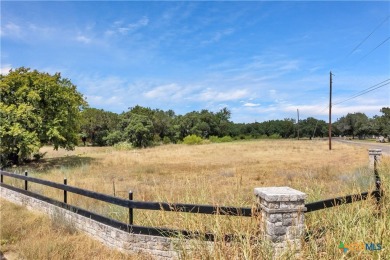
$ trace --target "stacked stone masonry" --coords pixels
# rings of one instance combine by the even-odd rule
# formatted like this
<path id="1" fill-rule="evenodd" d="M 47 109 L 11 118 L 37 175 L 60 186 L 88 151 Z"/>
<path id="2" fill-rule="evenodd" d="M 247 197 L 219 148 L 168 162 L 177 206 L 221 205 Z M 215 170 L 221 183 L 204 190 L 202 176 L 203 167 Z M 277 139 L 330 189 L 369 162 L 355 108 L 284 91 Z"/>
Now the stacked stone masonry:
<path id="1" fill-rule="evenodd" d="M 146 253 L 156 259 L 176 259 L 180 258 L 180 250 L 176 245 L 184 245 L 178 239 L 129 233 L 109 226 L 48 203 L 2 187 L 0 187 L 0 196 L 5 199 L 16 204 L 25 206 L 29 209 L 42 212 L 61 222 L 68 223 L 97 240 L 108 246 L 130 254 L 139 253 Z M 303 206 L 306 194 L 288 187 L 269 187 L 267 188 L 255 188 L 255 194 L 257 197 L 258 205 L 260 212 L 260 230 L 263 238 L 269 241 L 274 249 L 276 259 L 287 250 L 293 250 L 294 254 L 298 255 L 301 247 L 301 240 L 304 230 L 304 213 L 307 209 Z M 191 250 L 191 244 L 187 242 L 182 250 Z M 212 241 L 207 245 L 212 247 Z"/>
<path id="2" fill-rule="evenodd" d="M 5 199 L 16 204 L 24 206 L 30 210 L 38 211 L 44 213 L 57 220 L 64 220 L 69 223 L 77 229 L 82 231 L 93 238 L 112 248 L 118 249 L 123 252 L 132 254 L 143 253 L 151 255 L 155 259 L 179 259 L 178 250 L 175 250 L 175 245 L 178 241 L 173 238 L 134 234 L 129 233 L 98 222 L 77 214 L 37 199 L 25 195 L 0 186 L 0 196 Z"/>
<path id="3" fill-rule="evenodd" d="M 260 230 L 263 237 L 271 242 L 276 258 L 282 254 L 287 250 L 292 250 L 297 253 L 298 253 L 301 247 L 301 240 L 304 230 L 304 213 L 306 209 L 304 206 L 304 201 L 306 197 L 306 194 L 288 187 L 267 187 L 265 188 L 256 188 L 255 191 L 258 201 L 258 207 L 260 207 L 261 217 L 260 226 Z"/>

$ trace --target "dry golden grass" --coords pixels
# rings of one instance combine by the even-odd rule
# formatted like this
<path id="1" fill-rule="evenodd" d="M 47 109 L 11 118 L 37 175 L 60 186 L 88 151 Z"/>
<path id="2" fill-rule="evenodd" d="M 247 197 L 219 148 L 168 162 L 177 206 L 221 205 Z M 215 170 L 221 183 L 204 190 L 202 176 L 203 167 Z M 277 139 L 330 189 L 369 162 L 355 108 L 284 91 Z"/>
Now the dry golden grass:
<path id="1" fill-rule="evenodd" d="M 368 162 L 367 149 L 336 143 L 332 151 L 328 151 L 327 142 L 321 141 L 294 141 L 290 140 L 276 141 L 269 141 L 265 140 L 192 146 L 182 145 L 168 145 L 146 149 L 126 151 L 116 151 L 111 148 L 78 147 L 75 151 L 52 151 L 47 148 L 47 159 L 30 171 L 34 175 L 61 183 L 65 176 L 68 180 L 68 184 L 109 194 L 114 194 L 113 181 L 117 195 L 125 197 L 129 190 L 133 190 L 136 198 L 140 200 L 164 200 L 180 202 L 217 203 L 223 204 L 240 201 L 244 203 L 251 203 L 253 199 L 253 187 L 280 186 L 285 185 L 300 189 L 304 189 L 307 183 L 325 182 L 321 186 L 324 196 L 342 195 L 345 190 L 342 186 L 339 190 L 340 182 L 355 174 L 358 169 L 366 166 Z M 41 173 L 46 168 L 52 168 Z"/>
<path id="2" fill-rule="evenodd" d="M 118 252 L 117 250 L 109 249 L 98 242 L 77 231 L 69 224 L 59 224 L 56 219 L 50 220 L 47 216 L 29 211 L 23 207 L 13 204 L 0 198 L 0 218 L 1 222 L 0 235 L 0 243 L 1 241 L 0 251 L 4 253 L 8 260 L 17 259 L 81 259 L 79 260 L 92 259 L 150 259 L 150 257 L 141 255 L 129 255 Z"/>
<path id="3" fill-rule="evenodd" d="M 373 174 L 368 169 L 368 154 L 367 149 L 334 142 L 332 151 L 328 150 L 327 141 L 267 140 L 260 141 L 248 141 L 190 146 L 186 145 L 167 145 L 145 149 L 125 151 L 117 151 L 109 147 L 79 147 L 74 151 L 53 151 L 45 146 L 47 157 L 42 162 L 29 167 L 30 175 L 60 183 L 67 177 L 69 185 L 113 195 L 127 198 L 129 189 L 133 191 L 135 200 L 208 204 L 251 207 L 254 203 L 253 189 L 257 187 L 276 186 L 289 186 L 307 193 L 308 201 L 312 201 L 365 191 L 373 188 Z M 135 210 L 135 224 L 186 229 L 201 231 L 211 231 L 218 234 L 226 233 L 256 235 L 257 223 L 255 219 L 153 211 Z M 328 210 L 308 214 L 307 228 L 320 230 L 325 223 L 332 228 L 326 235 L 321 235 L 319 239 L 311 239 L 304 248 L 304 254 L 310 259 L 331 259 L 340 258 L 335 241 L 352 237 L 344 227 L 337 230 L 343 221 L 353 221 L 351 217 L 360 212 L 365 223 L 373 220 L 362 213 L 371 211 L 372 200 L 366 202 L 356 203 L 333 210 Z M 197 250 L 184 255 L 185 259 L 207 259 L 214 258 L 229 259 L 233 258 L 240 259 L 267 258 L 269 251 L 262 241 L 254 244 L 244 240 L 234 246 L 216 243 L 212 252 L 207 245 L 197 244 Z M 70 194 L 68 202 L 123 221 L 127 221 L 127 209 L 110 205 Z M 382 231 L 389 223 L 388 217 L 377 220 L 378 225 L 370 227 L 366 225 L 354 232 L 366 232 L 369 238 L 376 239 L 378 231 L 390 235 L 388 231 Z M 62 200 L 62 192 L 35 184 L 30 184 L 31 190 Z M 389 162 L 386 158 L 383 168 L 384 174 L 390 175 Z M 16 185 L 22 186 L 22 182 L 18 181 Z"/>

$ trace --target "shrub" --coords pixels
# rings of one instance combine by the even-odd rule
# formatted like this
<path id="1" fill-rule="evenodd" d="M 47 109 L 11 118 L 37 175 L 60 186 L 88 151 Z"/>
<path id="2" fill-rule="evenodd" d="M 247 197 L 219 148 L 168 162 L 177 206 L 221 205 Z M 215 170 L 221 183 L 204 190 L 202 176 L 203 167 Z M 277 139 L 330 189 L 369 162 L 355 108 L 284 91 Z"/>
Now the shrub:
<path id="1" fill-rule="evenodd" d="M 131 150 L 133 149 L 133 145 L 131 143 L 127 142 L 118 142 L 120 143 L 116 143 L 113 147 L 115 148 L 113 149 L 120 150 Z"/>
<path id="2" fill-rule="evenodd" d="M 282 137 L 278 134 L 273 134 L 269 136 L 269 139 L 279 139 Z"/>
<path id="3" fill-rule="evenodd" d="M 164 144 L 168 144 L 172 142 L 170 138 L 168 136 L 164 136 L 163 141 Z"/>
<path id="4" fill-rule="evenodd" d="M 220 143 L 221 142 L 232 142 L 233 141 L 232 137 L 228 136 L 223 136 L 225 137 L 219 138 Z"/>
<path id="5" fill-rule="evenodd" d="M 110 133 L 105 137 L 103 137 L 103 139 L 107 144 L 108 145 L 113 145 L 120 142 L 122 138 L 122 133 L 119 131 L 115 131 Z"/>
<path id="6" fill-rule="evenodd" d="M 209 144 L 212 142 L 210 140 L 206 139 L 202 139 L 201 144 Z"/>
<path id="7" fill-rule="evenodd" d="M 190 145 L 201 144 L 202 142 L 202 138 L 198 136 L 193 134 L 193 135 L 186 136 L 183 140 L 183 143 L 186 144 Z"/>
<path id="8" fill-rule="evenodd" d="M 153 138 L 153 143 L 157 145 L 161 143 L 162 139 L 161 138 L 158 134 L 155 134 Z"/>
<path id="9" fill-rule="evenodd" d="M 220 142 L 219 138 L 217 137 L 219 136 L 210 136 L 209 139 L 210 142 L 215 143 L 216 143 Z"/>

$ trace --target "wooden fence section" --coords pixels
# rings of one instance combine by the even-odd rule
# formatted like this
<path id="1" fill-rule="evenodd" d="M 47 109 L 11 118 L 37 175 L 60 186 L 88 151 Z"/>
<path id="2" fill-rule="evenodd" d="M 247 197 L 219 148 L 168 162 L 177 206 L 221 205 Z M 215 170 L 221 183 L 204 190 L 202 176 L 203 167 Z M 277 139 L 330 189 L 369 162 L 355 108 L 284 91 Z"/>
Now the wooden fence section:
<path id="1" fill-rule="evenodd" d="M 107 225 L 132 233 L 157 236 L 172 237 L 180 236 L 188 238 L 199 238 L 210 241 L 214 241 L 214 234 L 208 233 L 201 233 L 194 231 L 172 229 L 153 227 L 139 226 L 133 224 L 133 220 L 132 209 L 159 210 L 165 211 L 220 215 L 248 217 L 252 217 L 252 209 L 244 207 L 232 207 L 205 205 L 201 205 L 177 203 L 155 202 L 148 202 L 129 200 L 116 197 L 64 184 L 57 183 L 28 176 L 27 173 L 23 175 L 2 171 L 0 171 L 1 180 L 0 185 L 5 188 L 30 196 L 76 213 L 95 220 Z M 67 192 L 70 192 L 97 200 L 124 207 L 129 209 L 129 223 L 124 223 L 98 214 L 75 206 L 67 204 Z M 37 183 L 46 186 L 62 190 L 64 191 L 64 198 L 63 202 L 56 200 L 28 191 L 28 182 Z M 4 176 L 11 178 L 24 180 L 24 190 L 4 183 Z M 225 240 L 230 241 L 236 237 L 232 235 L 225 235 Z"/>

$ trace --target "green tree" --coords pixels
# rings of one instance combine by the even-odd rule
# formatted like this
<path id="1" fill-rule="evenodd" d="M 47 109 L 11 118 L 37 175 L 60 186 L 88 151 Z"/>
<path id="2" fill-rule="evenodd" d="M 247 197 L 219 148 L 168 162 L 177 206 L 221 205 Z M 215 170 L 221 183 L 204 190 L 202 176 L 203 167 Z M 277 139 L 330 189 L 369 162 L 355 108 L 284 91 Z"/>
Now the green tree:
<path id="1" fill-rule="evenodd" d="M 363 136 L 370 133 L 370 123 L 368 117 L 363 113 L 357 112 L 359 113 L 349 113 L 345 116 L 341 117 L 334 125 L 337 129 L 343 135 L 351 135 L 353 139 L 357 136 Z"/>
<path id="2" fill-rule="evenodd" d="M 93 145 L 97 145 L 102 146 L 106 145 L 106 141 L 105 139 L 109 134 L 111 132 L 115 130 L 119 122 L 119 115 L 115 113 L 94 108 L 85 108 L 81 113 L 81 127 L 82 135 L 87 137 Z"/>
<path id="3" fill-rule="evenodd" d="M 384 107 L 379 111 L 384 115 L 382 115 L 376 119 L 378 126 L 379 129 L 378 130 L 379 134 L 384 135 L 382 136 L 389 137 L 390 135 L 390 108 L 388 107 Z"/>
<path id="4" fill-rule="evenodd" d="M 86 104 L 81 94 L 76 90 L 76 86 L 71 83 L 70 80 L 61 77 L 60 72 L 53 75 L 35 70 L 33 71 L 27 68 L 22 67 L 11 71 L 6 75 L 0 74 L 0 94 L 1 98 L 0 107 L 0 111 L 1 165 L 17 164 L 30 158 L 31 155 L 38 152 L 40 147 L 45 144 L 52 144 L 56 150 L 60 147 L 67 149 L 73 149 L 78 142 L 79 138 L 79 131 L 80 111 Z"/>
<path id="5" fill-rule="evenodd" d="M 308 138 L 315 137 L 319 137 L 317 136 L 323 137 L 328 134 L 327 133 L 327 126 L 326 122 L 322 120 L 318 120 L 312 117 L 308 117 L 307 119 L 300 120 L 299 124 L 300 134 L 301 137 L 310 137 Z"/>
<path id="6" fill-rule="evenodd" d="M 130 119 L 129 123 L 125 129 L 125 135 L 128 141 L 132 143 L 134 145 L 133 146 L 141 148 L 142 147 L 146 147 L 150 146 L 153 142 L 154 133 L 153 130 L 153 122 L 146 116 L 137 114 L 133 114 Z"/>

